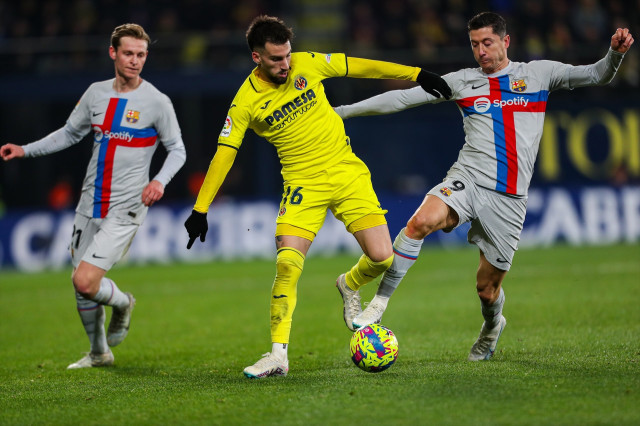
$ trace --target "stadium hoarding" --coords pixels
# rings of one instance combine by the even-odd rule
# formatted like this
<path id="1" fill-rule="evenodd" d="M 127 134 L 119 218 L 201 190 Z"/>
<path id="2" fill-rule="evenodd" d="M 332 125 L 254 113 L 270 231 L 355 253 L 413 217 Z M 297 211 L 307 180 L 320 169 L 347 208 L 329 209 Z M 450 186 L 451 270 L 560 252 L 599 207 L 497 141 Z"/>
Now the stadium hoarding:
<path id="1" fill-rule="evenodd" d="M 242 259 L 273 258 L 275 251 L 273 239 L 278 206 L 275 202 L 260 200 L 244 201 L 222 200 L 216 202 L 209 217 L 209 232 L 204 244 L 197 242 L 190 251 L 186 249 L 187 237 L 183 224 L 191 211 L 191 204 L 157 205 L 150 209 L 144 224 L 139 230 L 124 261 L 129 263 L 170 262 L 180 261 L 187 262 L 220 261 Z M 522 234 L 520 247 L 537 246 L 549 246 L 560 243 L 575 245 L 588 245 L 622 243 L 640 244 L 640 186 L 593 186 L 589 187 L 555 187 L 533 188 L 529 192 L 528 210 Z M 69 265 L 68 247 L 73 223 L 74 212 L 69 210 L 60 212 L 36 210 L 8 211 L 0 220 L 0 268 L 27 271 L 64 268 Z M 330 212 L 310 251 L 309 255 L 331 255 L 342 252 L 359 252 L 358 244 Z M 421 196 L 380 196 L 383 207 L 389 210 L 387 217 L 392 235 L 396 235 L 421 201 Z M 438 231 L 424 241 L 431 246 L 465 245 L 468 223 L 448 234 Z"/>

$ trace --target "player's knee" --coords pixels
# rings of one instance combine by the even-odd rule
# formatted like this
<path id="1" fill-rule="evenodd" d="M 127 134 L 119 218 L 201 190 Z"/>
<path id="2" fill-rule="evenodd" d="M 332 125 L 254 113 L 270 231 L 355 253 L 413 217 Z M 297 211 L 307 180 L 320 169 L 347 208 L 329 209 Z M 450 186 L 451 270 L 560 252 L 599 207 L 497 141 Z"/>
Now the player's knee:
<path id="1" fill-rule="evenodd" d="M 388 260 L 388 265 L 390 265 L 393 258 L 393 246 L 390 244 L 381 244 L 378 246 L 374 247 L 374 249 L 370 249 L 367 254 L 369 259 L 373 262 L 377 264 L 385 265 Z M 388 268 L 388 266 L 384 269 Z"/>
<path id="2" fill-rule="evenodd" d="M 301 272 L 303 268 L 304 264 L 305 256 L 299 251 L 292 248 L 289 247 L 278 250 L 276 260 L 276 266 L 278 274 L 291 274 L 296 271 Z"/>
<path id="3" fill-rule="evenodd" d="M 410 238 L 418 240 L 424 239 L 428 235 L 437 230 L 430 217 L 426 215 L 413 215 L 406 225 L 406 233 Z"/>
<path id="4" fill-rule="evenodd" d="M 97 289 L 95 284 L 89 275 L 85 274 L 80 271 L 76 270 L 72 276 L 72 281 L 75 289 L 81 296 L 85 298 L 90 299 L 96 295 Z"/>
<path id="5" fill-rule="evenodd" d="M 496 280 L 478 280 L 476 285 L 477 293 L 482 303 L 488 305 L 492 305 L 496 301 L 499 296 L 500 282 Z"/>

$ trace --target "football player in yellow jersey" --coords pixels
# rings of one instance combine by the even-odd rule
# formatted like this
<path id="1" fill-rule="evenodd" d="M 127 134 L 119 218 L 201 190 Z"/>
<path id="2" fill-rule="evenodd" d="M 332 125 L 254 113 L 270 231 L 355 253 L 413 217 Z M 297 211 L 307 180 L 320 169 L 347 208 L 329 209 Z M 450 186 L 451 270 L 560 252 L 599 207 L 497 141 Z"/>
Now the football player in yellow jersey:
<path id="1" fill-rule="evenodd" d="M 359 288 L 384 272 L 393 260 L 392 243 L 383 210 L 373 189 L 369 169 L 352 151 L 342 120 L 334 111 L 325 94 L 322 79 L 333 77 L 393 79 L 416 81 L 427 91 L 435 96 L 451 96 L 451 90 L 440 76 L 417 68 L 385 62 L 349 57 L 342 53 L 326 54 L 311 52 L 291 53 L 292 31 L 278 17 L 258 16 L 250 25 L 247 32 L 247 41 L 256 67 L 241 86 L 232 102 L 223 128 L 218 140 L 218 147 L 201 188 L 192 213 L 185 223 L 189 236 L 188 249 L 198 237 L 204 242 L 208 226 L 206 217 L 208 209 L 232 165 L 247 129 L 251 129 L 275 146 L 282 165 L 284 191 L 276 224 L 276 273 L 271 296 L 271 323 L 272 351 L 243 371 L 248 378 L 260 378 L 288 374 L 288 347 L 292 318 L 297 296 L 297 282 L 301 274 L 306 254 L 323 223 L 329 208 L 354 236 L 363 250 L 363 255 L 351 270 L 339 276 L 336 285 L 343 298 L 345 324 L 353 331 L 352 319 L 361 312 Z"/>

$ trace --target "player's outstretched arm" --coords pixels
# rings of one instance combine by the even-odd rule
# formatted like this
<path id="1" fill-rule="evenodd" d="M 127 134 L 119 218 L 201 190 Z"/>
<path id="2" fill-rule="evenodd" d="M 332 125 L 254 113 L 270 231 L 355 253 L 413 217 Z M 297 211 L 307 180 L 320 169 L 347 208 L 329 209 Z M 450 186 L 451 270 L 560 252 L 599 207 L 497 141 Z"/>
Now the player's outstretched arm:
<path id="1" fill-rule="evenodd" d="M 348 76 L 358 78 L 391 79 L 413 81 L 417 81 L 424 90 L 437 98 L 443 96 L 448 100 L 451 96 L 451 90 L 445 81 L 437 74 L 418 68 L 389 62 L 366 59 L 363 58 L 347 57 L 348 72 Z"/>
<path id="2" fill-rule="evenodd" d="M 223 145 L 218 145 L 217 151 L 212 160 L 204 181 L 201 187 L 191 215 L 186 221 L 184 225 L 189 235 L 189 241 L 186 249 L 190 249 L 194 242 L 199 237 L 202 243 L 204 242 L 208 230 L 207 215 L 208 209 L 224 180 L 234 162 L 237 152 L 235 148 Z"/>
<path id="3" fill-rule="evenodd" d="M 633 43 L 634 41 L 633 37 L 628 28 L 617 28 L 616 32 L 615 32 L 611 38 L 611 49 L 618 52 L 623 54 L 627 52 Z"/>
<path id="4" fill-rule="evenodd" d="M 15 158 L 23 158 L 25 155 L 24 149 L 20 146 L 13 144 L 9 143 L 0 147 L 0 155 L 4 161 L 8 161 Z"/>

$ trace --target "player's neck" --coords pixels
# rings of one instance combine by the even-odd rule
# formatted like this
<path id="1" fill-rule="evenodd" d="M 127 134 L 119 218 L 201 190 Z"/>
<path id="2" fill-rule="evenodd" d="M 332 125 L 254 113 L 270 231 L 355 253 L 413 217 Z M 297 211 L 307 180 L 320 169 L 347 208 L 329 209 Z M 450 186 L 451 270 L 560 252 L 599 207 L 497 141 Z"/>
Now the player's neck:
<path id="1" fill-rule="evenodd" d="M 258 66 L 255 71 L 255 75 L 261 83 L 271 86 L 272 86 L 276 87 L 280 85 L 276 83 L 271 80 L 266 76 L 264 74 L 260 69 Z"/>
<path id="2" fill-rule="evenodd" d="M 124 78 L 116 75 L 113 85 L 114 90 L 121 93 L 133 91 L 139 87 L 143 80 L 140 76 L 136 76 L 135 78 L 129 79 Z"/>
<path id="3" fill-rule="evenodd" d="M 495 67 L 490 69 L 484 69 L 483 67 L 482 71 L 487 75 L 493 75 L 501 71 L 502 71 L 508 67 L 510 63 L 510 59 L 505 59 L 505 60 Z"/>

